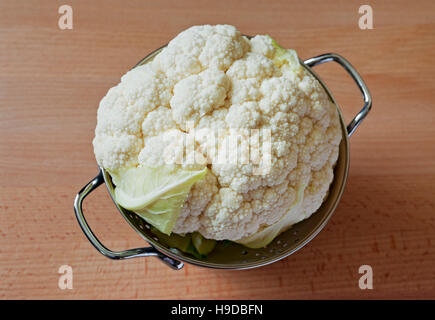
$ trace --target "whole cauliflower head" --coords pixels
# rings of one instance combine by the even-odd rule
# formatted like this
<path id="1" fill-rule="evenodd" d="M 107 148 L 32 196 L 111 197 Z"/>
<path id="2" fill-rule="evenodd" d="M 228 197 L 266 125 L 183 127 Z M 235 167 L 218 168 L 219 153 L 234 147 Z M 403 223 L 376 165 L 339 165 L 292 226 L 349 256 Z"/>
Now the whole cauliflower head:
<path id="1" fill-rule="evenodd" d="M 275 236 L 297 222 L 307 218 L 319 208 L 327 193 L 333 178 L 333 168 L 337 160 L 342 132 L 337 109 L 319 82 L 300 65 L 295 52 L 282 49 L 269 36 L 261 35 L 248 39 L 231 25 L 206 25 L 192 27 L 180 33 L 151 61 L 128 72 L 117 86 L 111 88 L 101 101 L 98 111 L 98 121 L 93 142 L 95 155 L 99 165 L 111 171 L 134 166 L 157 166 L 165 164 L 168 148 L 181 167 L 208 167 L 205 177 L 193 185 L 172 232 L 182 234 L 197 231 L 207 238 L 219 240 L 226 239 L 248 244 L 256 241 L 256 234 L 263 238 L 266 232 Z M 229 143 L 234 136 L 245 143 L 245 152 L 241 152 Z M 190 150 L 183 148 L 185 140 L 194 141 Z M 218 153 L 228 150 L 226 159 Z"/>

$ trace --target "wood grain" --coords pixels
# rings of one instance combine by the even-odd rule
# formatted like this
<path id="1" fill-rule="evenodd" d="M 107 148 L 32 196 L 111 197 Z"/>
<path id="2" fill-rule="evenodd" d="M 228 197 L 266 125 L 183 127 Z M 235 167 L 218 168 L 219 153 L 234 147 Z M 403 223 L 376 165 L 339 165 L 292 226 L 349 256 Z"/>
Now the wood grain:
<path id="1" fill-rule="evenodd" d="M 374 30 L 358 29 L 358 1 L 148 1 L 70 1 L 74 11 L 74 29 L 62 31 L 57 26 L 59 1 L 0 1 L 0 299 L 136 298 L 145 299 L 176 298 L 249 299 L 342 298 L 435 298 L 435 81 L 435 3 L 431 1 L 371 1 L 374 12 Z M 351 139 L 351 169 L 347 187 L 339 207 L 323 232 L 303 249 L 285 260 L 259 269 L 235 272 L 204 269 L 188 265 L 176 273 L 154 258 L 125 261 L 110 261 L 99 254 L 84 237 L 73 216 L 72 202 L 77 191 L 96 174 L 97 170 L 91 143 L 99 100 L 123 73 L 149 52 L 167 42 L 182 30 L 192 25 L 226 23 L 235 25 L 245 34 L 270 34 L 285 46 L 295 48 L 303 58 L 331 51 L 341 54 L 351 61 L 366 81 L 374 100 L 373 111 Z M 124 249 L 145 244 L 115 210 L 105 190 L 101 188 L 88 198 L 85 207 L 89 222 L 103 242 L 112 249 Z M 333 92 L 347 119 L 351 118 L 362 105 L 360 94 L 352 81 L 338 66 L 331 64 L 316 68 Z M 58 268 L 65 263 L 73 267 L 74 290 L 59 290 L 58 285 Z M 358 268 L 364 264 L 372 265 L 374 274 L 374 290 L 360 290 Z"/>

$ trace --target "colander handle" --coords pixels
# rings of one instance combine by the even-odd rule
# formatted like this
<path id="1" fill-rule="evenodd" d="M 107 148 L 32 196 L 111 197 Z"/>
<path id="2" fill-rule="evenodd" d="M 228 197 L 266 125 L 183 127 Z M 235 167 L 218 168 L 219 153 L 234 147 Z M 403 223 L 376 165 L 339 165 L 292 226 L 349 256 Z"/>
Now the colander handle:
<path id="1" fill-rule="evenodd" d="M 99 252 L 108 258 L 117 260 L 141 257 L 156 256 L 173 269 L 178 270 L 183 267 L 183 263 L 167 256 L 157 250 L 153 246 L 142 248 L 136 248 L 123 251 L 113 251 L 105 247 L 97 238 L 92 231 L 87 223 L 83 213 L 82 206 L 83 201 L 88 194 L 89 194 L 99 186 L 105 182 L 101 170 L 100 173 L 79 191 L 74 200 L 74 211 L 79 224 L 82 230 L 88 239 Z"/>
<path id="2" fill-rule="evenodd" d="M 372 106 L 372 98 L 370 93 L 365 83 L 359 74 L 353 66 L 343 57 L 337 54 L 333 53 L 327 53 L 305 60 L 304 64 L 310 67 L 316 66 L 316 65 L 331 61 L 335 61 L 339 64 L 346 70 L 356 83 L 361 92 L 363 96 L 364 102 L 364 106 L 360 111 L 347 126 L 347 132 L 349 137 L 353 134 L 356 129 L 368 114 Z"/>

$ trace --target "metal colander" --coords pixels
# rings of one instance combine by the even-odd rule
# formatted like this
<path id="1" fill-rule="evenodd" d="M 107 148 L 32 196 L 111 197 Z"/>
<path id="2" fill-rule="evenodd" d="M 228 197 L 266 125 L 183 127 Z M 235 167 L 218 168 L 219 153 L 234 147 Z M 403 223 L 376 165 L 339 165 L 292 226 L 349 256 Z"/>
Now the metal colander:
<path id="1" fill-rule="evenodd" d="M 337 206 L 342 195 L 347 178 L 349 166 L 349 138 L 371 109 L 372 101 L 370 93 L 364 82 L 350 63 L 338 54 L 328 53 L 300 62 L 322 85 L 332 101 L 337 107 L 340 118 L 343 136 L 339 148 L 339 155 L 334 171 L 334 179 L 330 187 L 329 194 L 319 209 L 307 219 L 296 224 L 278 236 L 266 247 L 258 249 L 251 249 L 239 244 L 218 242 L 215 249 L 204 259 L 196 258 L 189 254 L 170 247 L 164 239 L 159 239 L 157 235 L 151 232 L 151 225 L 134 213 L 119 206 L 113 201 L 121 214 L 130 225 L 151 246 L 143 248 L 138 248 L 115 252 L 105 247 L 95 236 L 87 223 L 82 210 L 82 202 L 87 195 L 104 182 L 110 195 L 114 201 L 114 187 L 110 176 L 106 170 L 101 167 L 97 176 L 79 191 L 74 202 L 74 209 L 79 224 L 86 236 L 96 249 L 105 256 L 112 259 L 124 259 L 149 256 L 156 256 L 171 267 L 180 270 L 185 262 L 204 267 L 227 269 L 248 269 L 266 265 L 287 257 L 301 248 L 316 236 L 326 224 Z M 334 61 L 340 64 L 353 78 L 363 95 L 364 101 L 364 107 L 346 127 L 342 115 L 338 106 L 330 91 L 311 67 L 329 61 Z M 150 61 L 165 47 L 161 47 L 142 59 L 135 67 Z"/>

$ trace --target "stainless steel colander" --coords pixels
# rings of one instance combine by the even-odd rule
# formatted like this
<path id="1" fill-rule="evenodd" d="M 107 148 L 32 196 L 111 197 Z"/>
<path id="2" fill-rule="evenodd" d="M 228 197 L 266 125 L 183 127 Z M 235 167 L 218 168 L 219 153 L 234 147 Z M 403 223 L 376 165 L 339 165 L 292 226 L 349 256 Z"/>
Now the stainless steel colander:
<path id="1" fill-rule="evenodd" d="M 248 269 L 263 266 L 285 258 L 301 248 L 316 236 L 326 224 L 337 206 L 343 192 L 347 178 L 349 166 L 349 138 L 370 111 L 372 103 L 370 92 L 358 73 L 349 62 L 338 54 L 328 53 L 302 61 L 300 61 L 302 66 L 316 78 L 322 85 L 332 101 L 337 107 L 340 118 L 343 136 L 339 148 L 339 155 L 334 171 L 334 179 L 330 187 L 329 194 L 320 208 L 309 218 L 296 224 L 276 238 L 266 247 L 258 249 L 251 249 L 235 243 L 230 244 L 219 242 L 213 252 L 208 255 L 206 259 L 195 258 L 191 255 L 170 247 L 165 241 L 151 232 L 151 226 L 139 216 L 117 205 L 114 199 L 114 187 L 110 176 L 106 170 L 100 167 L 99 174 L 79 191 L 74 201 L 74 210 L 80 226 L 88 239 L 97 250 L 106 257 L 113 259 L 125 259 L 138 257 L 155 256 L 174 269 L 181 269 L 184 262 L 204 267 L 227 269 Z M 94 234 L 87 223 L 82 210 L 82 203 L 86 196 L 104 182 L 115 205 L 124 218 L 139 235 L 151 245 L 147 247 L 115 252 L 105 247 Z M 310 67 L 330 61 L 334 61 L 340 64 L 351 76 L 361 91 L 364 101 L 364 106 L 351 122 L 346 126 L 339 108 L 331 93 L 324 83 Z M 151 61 L 164 47 L 154 51 L 139 62 L 135 67 Z"/>

